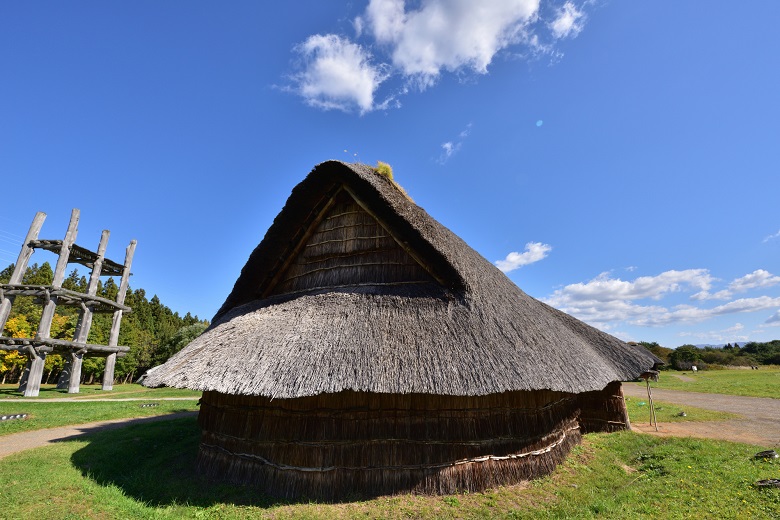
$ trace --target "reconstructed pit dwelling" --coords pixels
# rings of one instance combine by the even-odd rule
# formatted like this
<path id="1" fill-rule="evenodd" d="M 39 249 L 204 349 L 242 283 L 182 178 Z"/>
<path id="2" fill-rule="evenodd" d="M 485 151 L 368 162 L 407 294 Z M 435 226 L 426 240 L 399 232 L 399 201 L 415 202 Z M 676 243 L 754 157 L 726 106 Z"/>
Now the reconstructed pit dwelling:
<path id="1" fill-rule="evenodd" d="M 631 346 L 525 294 L 498 269 L 414 203 L 392 181 L 367 166 L 331 161 L 318 165 L 296 188 L 249 260 L 209 329 L 147 378 L 145 385 L 189 388 L 204 391 L 198 420 L 203 431 L 198 457 L 199 468 L 206 475 L 253 486 L 274 496 L 330 499 L 409 492 L 444 493 L 479 490 L 545 475 L 552 471 L 586 432 L 623 430 L 629 427 L 620 381 L 633 380 L 658 361 L 641 347 Z"/>

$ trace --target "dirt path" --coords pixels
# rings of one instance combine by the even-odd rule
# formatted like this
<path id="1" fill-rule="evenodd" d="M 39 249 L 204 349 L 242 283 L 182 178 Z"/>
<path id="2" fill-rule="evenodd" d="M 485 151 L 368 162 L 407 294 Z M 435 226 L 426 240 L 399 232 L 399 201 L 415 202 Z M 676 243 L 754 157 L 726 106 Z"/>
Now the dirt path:
<path id="1" fill-rule="evenodd" d="M 141 424 L 185 417 L 196 416 L 198 412 L 181 412 L 157 416 L 138 418 L 125 418 L 74 425 L 16 433 L 0 437 L 0 459 L 17 452 L 25 450 L 44 446 L 52 443 L 78 439 L 96 432 L 128 426 L 134 424 Z"/>
<path id="2" fill-rule="evenodd" d="M 773 448 L 780 447 L 780 399 L 763 398 L 700 393 L 660 389 L 651 389 L 654 400 L 670 402 L 682 406 L 689 406 L 738 414 L 743 417 L 737 419 L 713 422 L 695 422 L 659 423 L 659 433 L 646 422 L 638 421 L 632 422 L 632 428 L 637 431 L 665 436 L 702 437 L 755 444 Z M 626 382 L 623 386 L 624 395 L 631 397 L 647 397 L 646 387 Z"/>
<path id="3" fill-rule="evenodd" d="M 693 378 L 685 375 L 675 374 L 667 374 L 669 375 L 676 378 L 681 381 L 686 382 L 693 382 L 697 380 Z"/>

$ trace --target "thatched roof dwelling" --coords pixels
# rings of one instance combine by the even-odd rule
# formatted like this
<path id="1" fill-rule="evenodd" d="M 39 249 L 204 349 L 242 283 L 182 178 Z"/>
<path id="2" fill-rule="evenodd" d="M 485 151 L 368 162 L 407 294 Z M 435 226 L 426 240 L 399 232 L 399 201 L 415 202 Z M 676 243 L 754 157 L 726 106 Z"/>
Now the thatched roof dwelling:
<path id="1" fill-rule="evenodd" d="M 394 183 L 366 166 L 331 161 L 319 165 L 295 189 L 264 238 L 251 255 L 233 289 L 207 331 L 147 378 L 145 385 L 185 387 L 204 391 L 199 421 L 204 431 L 198 464 L 207 474 L 256 485 L 274 495 L 336 498 L 352 494 L 382 494 L 407 491 L 436 492 L 475 490 L 549 473 L 585 431 L 622 429 L 629 426 L 619 382 L 634 379 L 658 361 L 642 348 L 629 345 L 525 294 L 494 266 L 410 200 Z"/>

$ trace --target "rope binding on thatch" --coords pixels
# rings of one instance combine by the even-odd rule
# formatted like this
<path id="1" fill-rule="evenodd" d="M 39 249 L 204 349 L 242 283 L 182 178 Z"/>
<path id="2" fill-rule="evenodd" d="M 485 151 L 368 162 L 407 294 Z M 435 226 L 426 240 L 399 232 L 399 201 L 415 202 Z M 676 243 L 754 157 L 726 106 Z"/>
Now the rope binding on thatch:
<path id="1" fill-rule="evenodd" d="M 448 462 L 433 464 L 398 465 L 388 466 L 352 466 L 305 467 L 274 463 L 259 455 L 247 453 L 235 453 L 219 445 L 202 443 L 200 448 L 219 450 L 231 456 L 256 461 L 281 471 L 290 471 L 314 473 L 324 473 L 339 470 L 357 471 L 382 470 L 404 471 L 409 470 L 428 470 L 482 463 L 490 461 L 502 461 L 519 459 L 547 454 L 560 445 L 565 441 L 569 432 L 579 430 L 579 425 L 575 425 L 546 436 L 548 438 L 555 434 L 559 433 L 556 439 L 545 447 L 532 451 L 509 454 L 500 456 L 494 455 L 487 455 Z"/>

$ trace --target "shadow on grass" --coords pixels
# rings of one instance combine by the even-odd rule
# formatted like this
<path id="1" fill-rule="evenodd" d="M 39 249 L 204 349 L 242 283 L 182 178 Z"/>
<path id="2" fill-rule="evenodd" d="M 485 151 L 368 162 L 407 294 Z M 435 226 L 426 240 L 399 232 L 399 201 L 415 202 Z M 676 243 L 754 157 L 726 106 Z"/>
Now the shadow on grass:
<path id="1" fill-rule="evenodd" d="M 23 397 L 23 393 L 19 391 L 17 384 L 12 387 L 6 386 L 0 389 L 0 397 L 16 397 L 21 398 Z M 48 395 L 55 395 L 59 396 L 63 393 L 67 397 L 67 389 L 58 389 L 54 388 L 41 388 L 40 392 L 41 396 L 39 397 L 45 397 Z"/>
<path id="2" fill-rule="evenodd" d="M 55 397 L 78 397 L 78 394 L 69 394 L 67 388 L 63 389 L 59 389 L 53 384 L 47 383 L 41 385 L 38 398 Z M 5 398 L 12 397 L 23 398 L 23 392 L 19 391 L 18 384 L 6 384 L 0 386 L 0 398 L 5 397 Z M 110 391 L 103 391 L 101 385 L 91 385 L 81 384 L 79 394 L 96 395 L 110 395 Z"/>
<path id="3" fill-rule="evenodd" d="M 139 420 L 129 426 L 114 430 L 83 433 L 91 435 L 89 444 L 73 453 L 71 460 L 84 476 L 104 486 L 116 486 L 133 499 L 155 506 L 178 504 L 206 507 L 219 503 L 264 507 L 292 503 L 265 496 L 250 488 L 214 482 L 197 475 L 195 465 L 200 433 L 195 416 L 167 420 L 147 421 Z"/>

